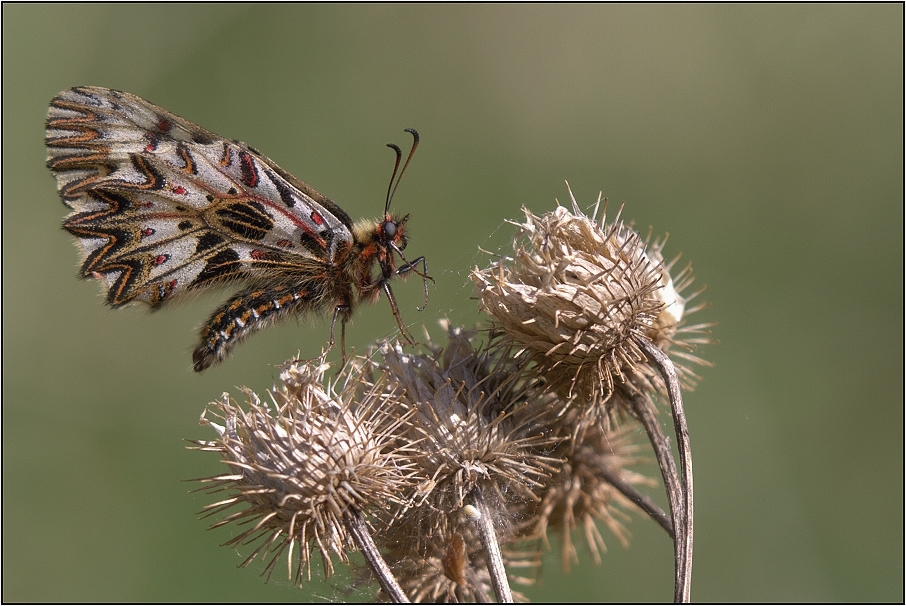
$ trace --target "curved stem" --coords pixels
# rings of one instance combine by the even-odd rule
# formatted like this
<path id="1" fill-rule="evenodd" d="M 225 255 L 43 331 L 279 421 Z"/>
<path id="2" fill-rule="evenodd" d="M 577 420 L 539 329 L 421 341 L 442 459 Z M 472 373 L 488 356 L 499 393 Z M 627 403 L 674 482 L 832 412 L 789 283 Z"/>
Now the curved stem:
<path id="1" fill-rule="evenodd" d="M 681 494 L 682 506 L 682 529 L 678 523 L 678 517 L 674 511 L 676 571 L 676 583 L 674 601 L 679 602 L 689 602 L 691 598 L 691 580 L 693 537 L 693 486 L 691 444 L 682 399 L 680 384 L 675 367 L 667 354 L 647 339 L 637 339 L 637 343 L 646 355 L 658 368 L 666 384 L 670 401 L 683 479 Z M 674 501 L 671 497 L 672 507 Z"/>
<path id="2" fill-rule="evenodd" d="M 682 583 L 683 568 L 680 563 L 682 558 L 682 551 L 680 547 L 684 540 L 685 531 L 683 497 L 683 491 L 676 465 L 667 439 L 657 421 L 654 405 L 646 395 L 640 394 L 632 397 L 632 404 L 639 419 L 646 429 L 661 471 L 670 509 L 674 531 L 675 579 L 675 589 L 674 600 L 681 596 L 680 588 Z"/>

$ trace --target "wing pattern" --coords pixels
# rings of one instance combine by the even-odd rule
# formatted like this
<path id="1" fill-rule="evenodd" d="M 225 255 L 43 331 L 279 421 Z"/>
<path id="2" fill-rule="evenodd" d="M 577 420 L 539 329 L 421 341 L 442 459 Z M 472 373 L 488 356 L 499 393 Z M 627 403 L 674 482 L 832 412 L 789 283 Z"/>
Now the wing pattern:
<path id="1" fill-rule="evenodd" d="M 218 283 L 270 280 L 276 275 L 293 273 L 316 262 L 333 264 L 352 244 L 352 222 L 338 206 L 246 144 L 222 138 L 134 95 L 104 88 L 86 87 L 64 91 L 51 102 L 47 120 L 48 166 L 56 176 L 62 201 L 73 210 L 63 226 L 78 238 L 85 257 L 81 274 L 103 280 L 112 307 L 140 301 L 156 306 L 180 293 Z"/>
<path id="2" fill-rule="evenodd" d="M 407 334 L 388 283 L 393 276 L 413 272 L 423 277 L 427 302 L 427 264 L 422 256 L 408 263 L 403 256 L 406 217 L 399 218 L 389 213 L 389 189 L 383 219 L 353 223 L 340 207 L 245 143 L 227 140 L 134 95 L 100 87 L 77 87 L 61 93 L 51 101 L 46 123 L 47 164 L 57 180 L 61 200 L 72 210 L 62 226 L 77 237 L 83 254 L 81 275 L 102 281 L 109 305 L 117 307 L 138 301 L 157 307 L 183 293 L 219 284 L 238 284 L 243 287 L 219 307 L 201 328 L 200 343 L 192 355 L 198 372 L 225 358 L 236 344 L 253 332 L 283 318 L 315 311 L 333 311 L 333 323 L 340 319 L 344 328 L 358 300 L 374 300 L 384 291 L 402 333 Z M 406 166 L 419 141 L 417 131 L 408 128 L 414 139 Z M 400 148 L 390 145 L 397 153 L 397 169 L 401 158 Z M 403 258 L 404 266 L 397 268 L 396 256 Z"/>

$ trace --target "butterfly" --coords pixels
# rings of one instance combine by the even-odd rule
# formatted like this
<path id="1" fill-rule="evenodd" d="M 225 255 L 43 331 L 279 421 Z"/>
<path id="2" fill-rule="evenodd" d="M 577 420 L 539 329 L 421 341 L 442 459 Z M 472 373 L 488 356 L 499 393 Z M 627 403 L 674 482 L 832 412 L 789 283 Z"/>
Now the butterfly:
<path id="1" fill-rule="evenodd" d="M 81 277 L 101 280 L 108 304 L 115 308 L 139 301 L 156 308 L 182 294 L 214 286 L 237 284 L 243 287 L 211 315 L 200 330 L 200 342 L 193 353 L 194 369 L 199 372 L 224 359 L 239 342 L 257 330 L 284 318 L 333 310 L 328 349 L 334 344 L 334 326 L 340 319 L 345 359 L 345 326 L 359 301 L 376 301 L 384 292 L 403 336 L 410 341 L 390 285 L 391 277 L 415 273 L 423 278 L 427 305 L 429 277 L 426 258 L 405 259 L 407 218 L 390 213 L 390 202 L 420 140 L 412 128 L 413 144 L 401 171 L 402 150 L 390 143 L 397 157 L 381 219 L 354 222 L 339 206 L 243 142 L 223 138 L 134 95 L 100 87 L 78 87 L 60 93 L 50 103 L 46 125 L 47 165 L 56 178 L 61 199 L 71 210 L 62 226 L 78 238 L 83 257 Z"/>

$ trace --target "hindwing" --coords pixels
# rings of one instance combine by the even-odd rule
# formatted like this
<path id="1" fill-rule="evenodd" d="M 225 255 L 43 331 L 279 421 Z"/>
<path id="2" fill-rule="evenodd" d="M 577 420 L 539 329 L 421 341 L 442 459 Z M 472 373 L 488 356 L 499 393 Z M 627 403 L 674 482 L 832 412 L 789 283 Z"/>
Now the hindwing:
<path id="1" fill-rule="evenodd" d="M 84 256 L 81 274 L 103 280 L 110 305 L 119 306 L 136 300 L 156 305 L 186 291 L 218 283 L 241 281 L 256 282 L 310 271 L 314 264 L 329 267 L 353 245 L 352 222 L 341 208 L 246 144 L 223 138 L 134 95 L 98 87 L 82 87 L 62 92 L 51 101 L 47 119 L 48 166 L 56 177 L 62 201 L 74 211 L 64 221 L 64 227 L 78 237 Z"/>

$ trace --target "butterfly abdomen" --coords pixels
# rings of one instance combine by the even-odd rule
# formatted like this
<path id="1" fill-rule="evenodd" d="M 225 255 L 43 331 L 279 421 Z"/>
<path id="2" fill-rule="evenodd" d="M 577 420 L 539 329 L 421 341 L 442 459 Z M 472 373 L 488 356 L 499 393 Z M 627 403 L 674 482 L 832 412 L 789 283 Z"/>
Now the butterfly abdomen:
<path id="1" fill-rule="evenodd" d="M 193 353 L 194 369 L 199 372 L 224 359 L 248 335 L 286 317 L 333 309 L 329 303 L 338 301 L 336 295 L 332 296 L 322 290 L 317 282 L 295 287 L 279 286 L 251 288 L 241 292 L 230 299 L 213 314 L 201 329 L 200 344 Z"/>

